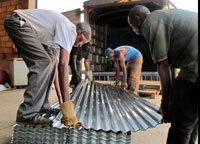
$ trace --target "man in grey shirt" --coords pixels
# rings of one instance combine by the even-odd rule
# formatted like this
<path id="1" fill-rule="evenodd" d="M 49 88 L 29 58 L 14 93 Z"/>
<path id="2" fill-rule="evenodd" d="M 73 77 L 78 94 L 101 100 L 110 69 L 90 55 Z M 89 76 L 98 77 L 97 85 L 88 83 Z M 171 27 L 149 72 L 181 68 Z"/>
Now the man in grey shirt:
<path id="1" fill-rule="evenodd" d="M 7 16 L 4 23 L 6 31 L 13 41 L 15 45 L 19 51 L 27 66 L 29 70 L 28 77 L 28 86 L 24 94 L 24 102 L 20 106 L 17 113 L 17 117 L 16 122 L 21 123 L 27 123 L 48 125 L 52 125 L 52 120 L 46 117 L 44 117 L 39 113 L 48 111 L 51 113 L 52 111 L 48 99 L 50 92 L 51 86 L 54 80 L 56 89 L 59 99 L 61 111 L 63 115 L 62 120 L 61 118 L 63 124 L 70 126 L 80 125 L 81 123 L 77 121 L 76 115 L 74 111 L 74 102 L 70 100 L 68 85 L 68 65 L 70 52 L 74 44 L 78 46 L 88 42 L 91 38 L 91 29 L 89 25 L 85 23 L 80 23 L 76 25 L 76 26 L 72 23 L 63 15 L 53 11 L 47 10 L 31 9 L 26 10 L 15 10 L 14 12 Z"/>

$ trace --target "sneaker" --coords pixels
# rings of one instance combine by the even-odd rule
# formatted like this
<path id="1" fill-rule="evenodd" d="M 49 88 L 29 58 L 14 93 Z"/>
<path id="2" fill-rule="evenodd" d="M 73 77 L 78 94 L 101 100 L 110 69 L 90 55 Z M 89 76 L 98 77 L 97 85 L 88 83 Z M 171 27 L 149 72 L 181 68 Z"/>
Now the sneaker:
<path id="1" fill-rule="evenodd" d="M 52 126 L 53 121 L 51 119 L 41 116 L 37 114 L 36 116 L 26 119 L 21 120 L 17 119 L 16 122 L 19 124 L 28 124 L 41 125 L 48 126 Z"/>
<path id="2" fill-rule="evenodd" d="M 44 113 L 50 116 L 53 115 L 57 116 L 56 115 L 60 112 L 60 109 L 56 108 L 51 108 L 51 107 L 47 109 L 44 109 L 44 108 L 39 111 L 42 113 Z"/>

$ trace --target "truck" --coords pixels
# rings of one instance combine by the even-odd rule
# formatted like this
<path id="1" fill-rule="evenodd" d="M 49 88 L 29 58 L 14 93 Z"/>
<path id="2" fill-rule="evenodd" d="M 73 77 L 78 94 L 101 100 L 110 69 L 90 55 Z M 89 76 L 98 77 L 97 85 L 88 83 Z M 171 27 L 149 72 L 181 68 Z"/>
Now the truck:
<path id="1" fill-rule="evenodd" d="M 172 8 L 176 8 L 170 1 L 166 0 L 90 0 L 82 2 L 84 10 L 78 9 L 73 10 L 62 13 L 68 18 L 76 25 L 80 20 L 80 15 L 83 14 L 84 16 L 84 21 L 90 24 L 92 31 L 92 37 L 91 41 L 92 45 L 90 57 L 91 67 L 94 72 L 110 72 L 114 70 L 113 63 L 108 61 L 105 57 L 104 53 L 105 49 L 109 47 L 111 48 L 115 48 L 122 45 L 129 45 L 134 47 L 138 49 L 142 53 L 143 57 L 143 65 L 142 70 L 143 72 L 148 71 L 152 72 L 156 71 L 156 64 L 152 61 L 149 50 L 148 45 L 143 36 L 139 36 L 134 33 L 128 23 L 127 20 L 128 15 L 132 7 L 139 4 L 148 7 L 151 11 Z"/>

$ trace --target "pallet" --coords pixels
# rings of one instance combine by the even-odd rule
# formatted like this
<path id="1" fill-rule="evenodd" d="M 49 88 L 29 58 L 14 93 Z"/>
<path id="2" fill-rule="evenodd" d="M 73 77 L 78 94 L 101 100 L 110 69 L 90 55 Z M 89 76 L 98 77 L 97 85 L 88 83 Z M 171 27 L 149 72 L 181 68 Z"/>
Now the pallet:
<path id="1" fill-rule="evenodd" d="M 157 94 L 158 96 L 160 92 L 160 90 L 146 89 L 143 90 L 138 90 L 138 94 L 141 96 L 150 96 L 150 98 L 155 99 Z"/>
<path id="2" fill-rule="evenodd" d="M 156 81 L 146 80 L 140 80 L 140 87 L 144 89 L 150 89 L 161 90 L 160 83 L 160 81 Z"/>

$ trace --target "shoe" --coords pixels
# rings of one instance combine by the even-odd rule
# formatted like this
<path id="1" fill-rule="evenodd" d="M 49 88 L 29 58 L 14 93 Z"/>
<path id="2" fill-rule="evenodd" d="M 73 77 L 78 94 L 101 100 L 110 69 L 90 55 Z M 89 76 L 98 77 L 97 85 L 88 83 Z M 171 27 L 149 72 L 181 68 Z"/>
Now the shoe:
<path id="1" fill-rule="evenodd" d="M 70 84 L 71 89 L 72 88 L 75 88 L 75 84 Z"/>
<path id="2" fill-rule="evenodd" d="M 52 115 L 56 115 L 54 116 L 58 115 L 58 114 L 60 111 L 61 110 L 57 108 L 53 108 L 49 107 L 51 108 L 45 109 L 44 108 L 39 111 L 42 113 L 44 113 L 50 116 Z"/>
<path id="3" fill-rule="evenodd" d="M 17 119 L 16 122 L 16 123 L 21 124 L 30 124 L 39 125 L 48 126 L 52 126 L 53 122 L 54 121 L 50 119 L 39 115 L 38 113 L 36 116 L 26 119 L 20 119 L 22 120 Z"/>

